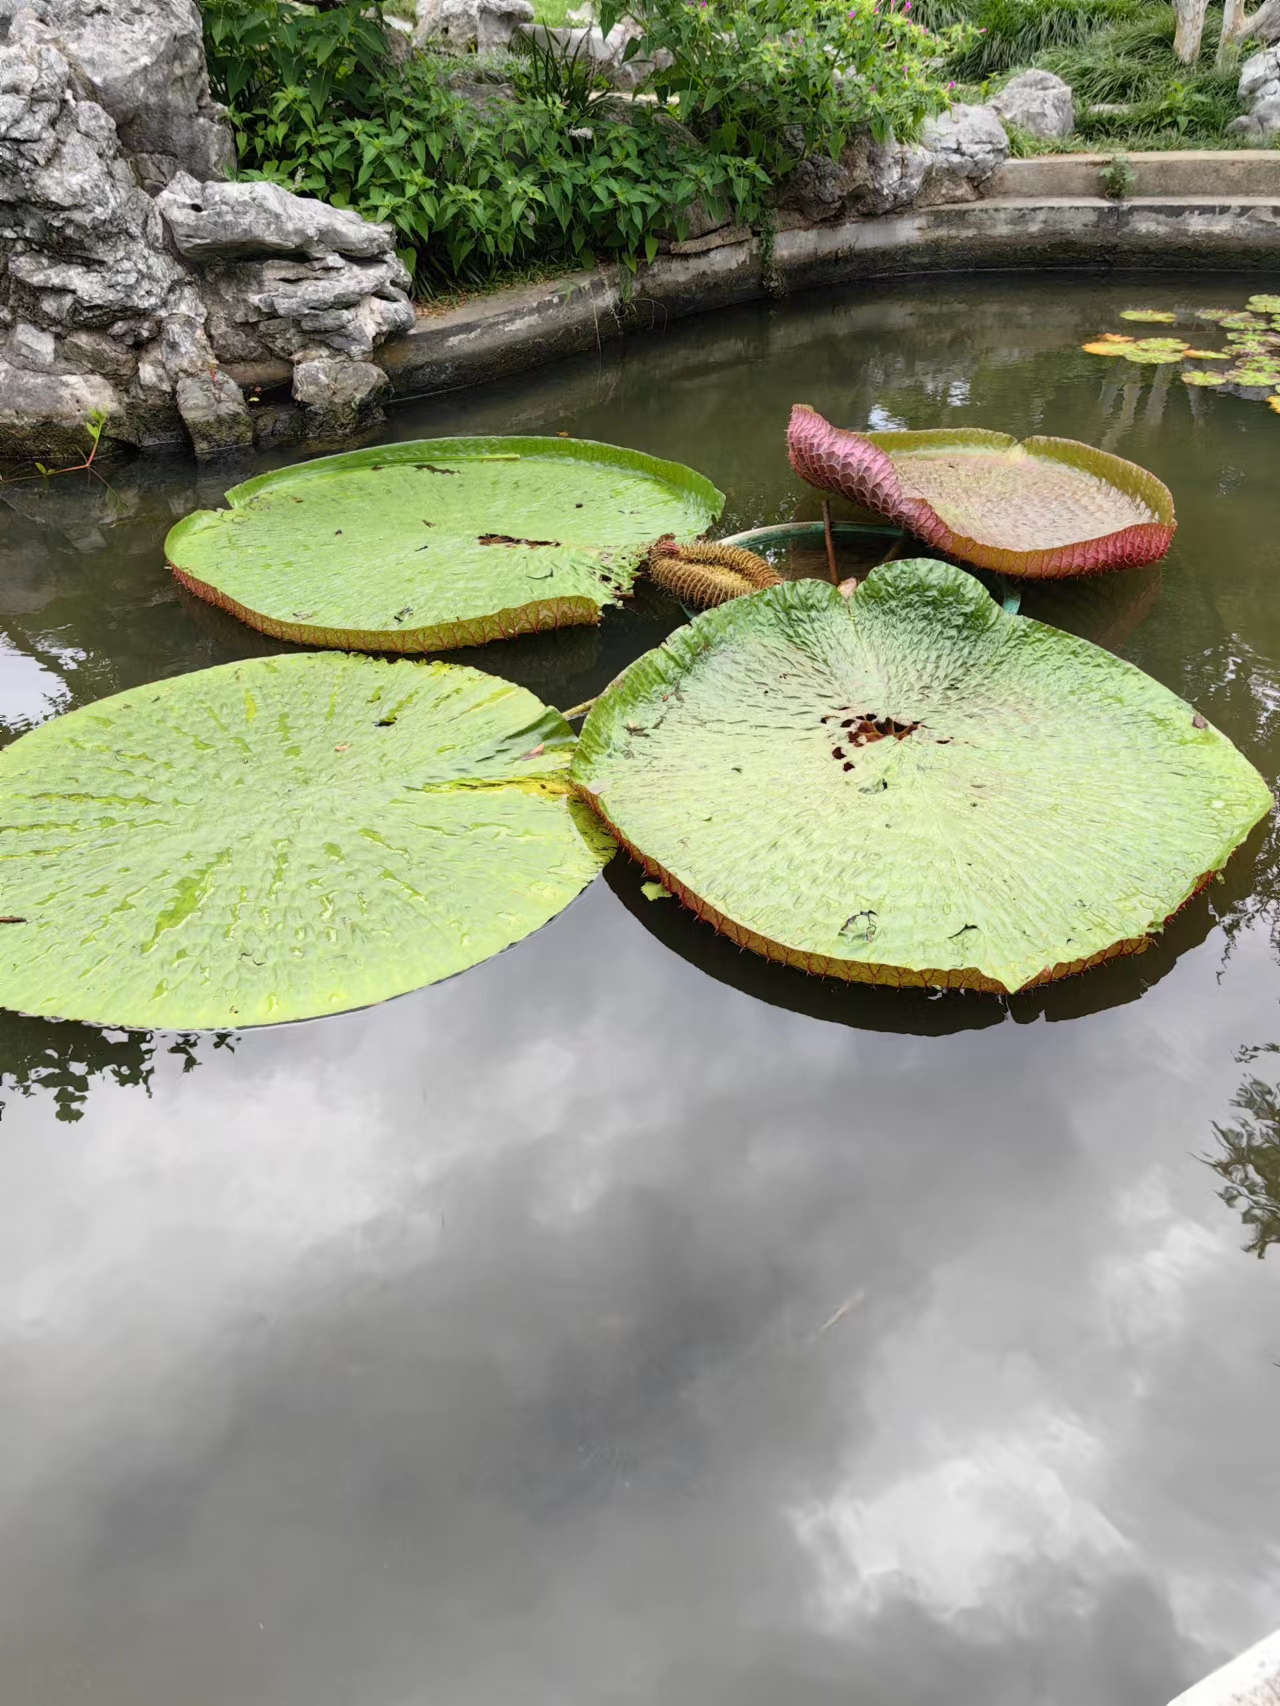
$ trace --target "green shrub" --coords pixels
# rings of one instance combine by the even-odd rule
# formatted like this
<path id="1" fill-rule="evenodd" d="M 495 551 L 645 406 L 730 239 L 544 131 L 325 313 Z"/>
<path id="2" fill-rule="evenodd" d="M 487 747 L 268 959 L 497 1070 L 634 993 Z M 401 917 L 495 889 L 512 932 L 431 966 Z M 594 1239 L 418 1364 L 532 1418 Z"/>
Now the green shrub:
<path id="1" fill-rule="evenodd" d="M 622 116 L 584 116 L 553 93 L 515 103 L 498 99 L 480 110 L 448 86 L 449 61 L 422 54 L 399 66 L 388 61 L 379 5 L 349 0 L 329 11 L 313 12 L 267 0 L 205 0 L 206 40 L 214 91 L 230 108 L 242 176 L 266 178 L 391 224 L 422 293 L 486 284 L 512 269 L 614 258 L 631 267 L 656 253 L 661 233 L 683 234 L 688 210 L 699 201 L 710 211 L 749 217 L 757 212 L 768 181 L 753 162 L 693 145 L 661 112 L 639 106 Z"/>
<path id="2" fill-rule="evenodd" d="M 599 20 L 606 31 L 626 11 L 642 26 L 643 38 L 628 51 L 671 56 L 671 65 L 651 75 L 647 84 L 661 99 L 678 101 L 679 117 L 714 149 L 751 158 L 777 179 L 806 152 L 838 154 L 850 132 L 865 126 L 879 139 L 914 137 L 926 116 L 948 105 L 949 92 L 940 69 L 945 58 L 964 52 L 973 34 L 964 24 L 939 35 L 912 21 L 912 0 L 604 0 Z"/>

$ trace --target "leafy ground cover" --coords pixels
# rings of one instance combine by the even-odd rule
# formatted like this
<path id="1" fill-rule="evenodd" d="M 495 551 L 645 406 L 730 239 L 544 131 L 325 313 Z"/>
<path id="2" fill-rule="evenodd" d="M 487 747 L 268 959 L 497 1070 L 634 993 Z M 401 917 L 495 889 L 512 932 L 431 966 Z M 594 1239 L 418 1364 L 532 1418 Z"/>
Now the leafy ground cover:
<path id="1" fill-rule="evenodd" d="M 231 112 L 241 175 L 263 177 L 392 223 L 420 294 L 479 287 L 523 267 L 616 260 L 631 268 L 655 255 L 663 237 L 685 237 L 696 213 L 767 223 L 774 186 L 806 151 L 838 152 L 856 127 L 907 137 L 949 100 L 946 56 L 969 40 L 967 26 L 938 35 L 913 22 L 909 6 L 866 0 L 702 0 L 637 0 L 629 9 L 672 59 L 653 83 L 661 105 L 600 100 L 604 88 L 581 59 L 535 53 L 512 55 L 499 70 L 438 53 L 391 56 L 380 0 L 343 0 L 319 10 L 268 0 L 205 0 L 206 43 L 213 88 Z M 475 86 L 497 77 L 508 86 L 477 100 Z"/>

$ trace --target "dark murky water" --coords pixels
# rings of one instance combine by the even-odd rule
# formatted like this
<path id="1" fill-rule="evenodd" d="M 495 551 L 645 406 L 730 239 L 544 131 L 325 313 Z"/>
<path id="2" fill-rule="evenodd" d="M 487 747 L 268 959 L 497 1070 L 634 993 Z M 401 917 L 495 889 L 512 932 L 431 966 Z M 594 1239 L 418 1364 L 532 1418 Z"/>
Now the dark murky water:
<path id="1" fill-rule="evenodd" d="M 1153 1706 L 1280 1620 L 1280 1250 L 1262 1263 L 1245 1246 L 1280 1237 L 1280 849 L 1262 833 L 1150 954 L 1013 1003 L 832 988 L 736 954 L 618 863 L 551 927 L 464 977 L 369 1012 L 225 1041 L 133 1037 L 0 1015 L 0 1698 L 14 1706 Z M 1168 370 L 1105 364 L 1076 350 L 1132 303 L 1240 303 L 1256 281 L 1146 280 L 901 283 L 703 321 L 520 381 L 399 411 L 397 436 L 546 429 L 608 439 L 694 463 L 730 493 L 729 528 L 788 518 L 796 502 L 781 443 L 789 403 L 805 399 L 846 424 L 982 424 L 1084 437 L 1151 465 L 1175 490 L 1182 530 L 1164 569 L 1030 596 L 1023 607 L 1112 646 L 1197 704 L 1274 780 L 1280 770 L 1280 421 L 1259 405 L 1189 393 Z M 167 525 L 233 478 L 150 462 L 113 473 L 114 493 L 68 481 L 10 489 L 0 525 L 0 716 L 8 730 L 144 680 L 279 648 L 175 591 L 160 559 Z M 585 698 L 679 618 L 652 595 L 603 625 L 468 655 L 564 706 Z M 1223 1200 L 1228 1150 L 1253 1166 L 1256 1206 Z"/>

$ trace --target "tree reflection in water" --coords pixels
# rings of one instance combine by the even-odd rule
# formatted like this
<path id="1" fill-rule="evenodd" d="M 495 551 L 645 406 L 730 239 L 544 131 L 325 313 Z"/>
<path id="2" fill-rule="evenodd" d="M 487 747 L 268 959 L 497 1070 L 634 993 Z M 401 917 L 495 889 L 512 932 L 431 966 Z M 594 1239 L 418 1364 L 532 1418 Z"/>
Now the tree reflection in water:
<path id="1" fill-rule="evenodd" d="M 82 1118 L 93 1078 L 102 1077 L 121 1087 L 142 1087 L 149 1092 L 158 1056 L 164 1054 L 180 1057 L 184 1074 L 201 1064 L 200 1048 L 235 1050 L 235 1033 L 177 1034 L 120 1031 L 72 1022 L 55 1022 L 0 1011 L 0 1119 L 5 1107 L 4 1092 L 16 1092 L 26 1098 L 42 1094 L 52 1098 L 57 1119 L 70 1124 Z"/>
<path id="2" fill-rule="evenodd" d="M 1263 1259 L 1270 1245 L 1280 1243 L 1280 1087 L 1250 1075 L 1231 1102 L 1239 1117 L 1228 1126 L 1213 1124 L 1220 1154 L 1203 1159 L 1226 1183 L 1220 1195 L 1227 1207 L 1240 1209 L 1242 1220 L 1252 1233 L 1246 1249 Z M 1280 1052 L 1280 1046 L 1274 1044 L 1241 1051 L 1237 1058 L 1248 1063 L 1264 1052 Z"/>

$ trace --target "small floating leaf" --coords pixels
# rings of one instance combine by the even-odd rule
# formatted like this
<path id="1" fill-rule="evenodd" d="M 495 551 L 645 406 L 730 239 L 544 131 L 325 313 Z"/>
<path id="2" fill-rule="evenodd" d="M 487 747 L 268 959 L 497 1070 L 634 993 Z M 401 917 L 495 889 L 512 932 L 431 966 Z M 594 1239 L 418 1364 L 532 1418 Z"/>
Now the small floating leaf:
<path id="1" fill-rule="evenodd" d="M 1131 322 L 1148 323 L 1174 323 L 1177 317 L 1176 313 L 1170 311 L 1150 309 L 1129 309 L 1121 312 L 1121 318 Z"/>
<path id="2" fill-rule="evenodd" d="M 0 816 L 8 855 L 0 864 L 0 909 L 27 921 L 0 934 L 0 1005 L 39 1015 L 138 1029 L 231 1029 L 333 1013 L 380 1001 L 471 967 L 551 920 L 594 877 L 610 853 L 596 826 L 568 794 L 567 771 L 575 740 L 563 719 L 523 689 L 474 670 L 440 663 L 391 662 L 329 652 L 257 659 L 165 680 L 102 700 L 38 727 L 0 753 Z"/>
<path id="3" fill-rule="evenodd" d="M 571 772 L 574 785 L 661 884 L 737 944 L 809 971 L 855 981 L 1016 991 L 1136 950 L 1212 876 L 1273 802 L 1262 778 L 1218 730 L 1193 724 L 1194 709 L 1134 667 L 1084 641 L 999 609 L 973 576 L 942 562 L 909 560 L 877 568 L 850 601 L 819 581 L 792 582 L 703 614 L 635 663 L 603 693 L 585 724 Z"/>
<path id="4" fill-rule="evenodd" d="M 405 443 L 315 460 L 257 477 L 227 492 L 228 509 L 195 512 L 170 531 L 165 551 L 178 579 L 191 590 L 274 637 L 315 645 L 402 652 L 446 649 L 600 618 L 601 610 L 629 591 L 649 544 L 665 533 L 689 541 L 705 531 L 723 507 L 723 497 L 707 480 L 687 467 L 617 447 L 561 438 L 444 439 Z"/>
<path id="5" fill-rule="evenodd" d="M 1129 343 L 1134 341 L 1133 337 L 1129 335 L 1109 332 L 1101 335 L 1101 341 L 1122 344 Z"/>
<path id="6" fill-rule="evenodd" d="M 1226 361 L 1231 359 L 1229 351 L 1218 351 L 1189 349 L 1183 351 L 1183 360 L 1214 361 Z"/>
<path id="7" fill-rule="evenodd" d="M 793 470 L 810 484 L 885 514 L 935 547 L 974 565 L 1013 575 L 1052 577 L 1092 573 L 1157 561 L 1167 551 L 1175 529 L 1171 494 L 1154 475 L 1130 462 L 1072 440 L 1037 436 L 1020 444 L 1008 435 L 975 428 L 862 434 L 835 427 L 806 405 L 795 405 L 787 434 Z"/>
<path id="8" fill-rule="evenodd" d="M 1125 350 L 1125 358 L 1132 363 L 1139 365 L 1171 365 L 1180 362 L 1185 345 L 1175 344 L 1171 348 L 1167 342 L 1159 340 L 1137 342 Z"/>
<path id="9" fill-rule="evenodd" d="M 646 881 L 641 884 L 641 891 L 649 901 L 653 901 L 674 898 L 670 890 L 666 889 L 661 883 L 654 881 Z"/>

